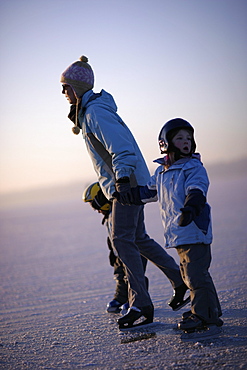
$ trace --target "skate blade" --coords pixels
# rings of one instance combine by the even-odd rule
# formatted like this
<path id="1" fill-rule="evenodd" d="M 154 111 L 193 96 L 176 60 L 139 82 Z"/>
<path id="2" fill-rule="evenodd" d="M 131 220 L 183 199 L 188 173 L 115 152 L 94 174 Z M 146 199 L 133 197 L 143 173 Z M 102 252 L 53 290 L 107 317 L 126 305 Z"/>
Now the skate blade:
<path id="1" fill-rule="evenodd" d="M 187 297 L 181 305 L 174 309 L 173 310 L 173 311 L 177 311 L 184 307 L 185 306 L 189 303 L 190 303 L 190 297 L 191 296 Z"/>
<path id="2" fill-rule="evenodd" d="M 122 327 L 119 327 L 119 330 L 122 332 L 126 332 L 130 331 L 131 332 L 135 331 L 139 331 L 139 332 L 143 330 L 147 329 L 153 326 L 155 326 L 155 323 L 151 322 L 153 323 L 147 322 L 145 319 L 145 321 L 138 323 L 134 325 Z"/>
<path id="3" fill-rule="evenodd" d="M 146 340 L 151 338 L 156 337 L 156 332 L 152 332 L 133 331 L 135 332 L 131 332 L 128 334 L 124 333 L 124 335 L 120 340 L 121 344 L 125 343 L 129 343 L 137 341 Z"/>
<path id="4" fill-rule="evenodd" d="M 107 308 L 106 311 L 108 313 L 119 314 L 121 311 L 121 309 L 113 308 Z"/>
<path id="5" fill-rule="evenodd" d="M 180 338 L 183 340 L 188 341 L 193 341 L 204 340 L 213 338 L 218 337 L 222 330 L 220 327 L 214 326 L 210 326 L 203 330 L 191 332 L 184 332 L 181 336 Z"/>

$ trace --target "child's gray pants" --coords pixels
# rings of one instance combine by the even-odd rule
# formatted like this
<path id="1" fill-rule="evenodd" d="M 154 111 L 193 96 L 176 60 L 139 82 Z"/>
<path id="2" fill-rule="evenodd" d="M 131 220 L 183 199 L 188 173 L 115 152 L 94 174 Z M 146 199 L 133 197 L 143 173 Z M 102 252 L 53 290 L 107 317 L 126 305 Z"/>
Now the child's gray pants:
<path id="1" fill-rule="evenodd" d="M 211 262 L 211 246 L 203 244 L 192 244 L 190 245 L 182 245 L 176 248 L 180 258 L 180 269 L 183 280 L 190 290 L 191 304 L 191 309 L 192 313 L 197 315 L 208 323 L 216 323 L 219 317 L 222 313 L 217 293 L 211 276 L 208 270 Z"/>

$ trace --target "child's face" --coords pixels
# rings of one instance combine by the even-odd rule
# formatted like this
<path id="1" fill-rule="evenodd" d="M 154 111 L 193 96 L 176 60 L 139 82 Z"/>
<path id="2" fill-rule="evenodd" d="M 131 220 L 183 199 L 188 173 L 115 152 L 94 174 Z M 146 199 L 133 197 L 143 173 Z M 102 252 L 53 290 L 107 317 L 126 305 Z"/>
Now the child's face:
<path id="1" fill-rule="evenodd" d="M 192 136 L 190 132 L 183 129 L 182 129 L 173 137 L 172 142 L 176 148 L 180 149 L 181 153 L 187 155 L 191 152 L 191 146 Z"/>

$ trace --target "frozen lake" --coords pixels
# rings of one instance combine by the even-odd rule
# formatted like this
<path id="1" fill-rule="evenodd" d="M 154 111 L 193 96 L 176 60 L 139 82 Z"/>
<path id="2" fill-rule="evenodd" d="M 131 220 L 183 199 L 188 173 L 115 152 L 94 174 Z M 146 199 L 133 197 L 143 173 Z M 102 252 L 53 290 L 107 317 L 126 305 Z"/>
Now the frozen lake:
<path id="1" fill-rule="evenodd" d="M 1 220 L 0 278 L 1 284 L 0 320 L 1 328 L 0 355 L 0 369 L 79 369 L 83 368 L 100 369 L 187 369 L 192 368 L 215 369 L 223 366 L 228 369 L 246 368 L 247 364 L 244 354 L 247 342 L 246 301 L 247 206 L 247 178 L 243 177 L 233 180 L 215 180 L 211 185 L 208 200 L 212 207 L 214 239 L 212 247 L 213 261 L 211 267 L 211 273 L 220 297 L 225 324 L 221 337 L 209 343 L 183 343 L 171 330 L 174 323 L 180 320 L 181 311 L 173 312 L 166 303 L 172 293 L 170 283 L 156 267 L 148 262 L 147 275 L 150 281 L 150 292 L 155 308 L 155 320 L 166 328 L 160 334 L 148 339 L 123 344 L 115 323 L 117 316 L 105 313 L 105 308 L 108 301 L 112 299 L 115 287 L 112 269 L 108 262 L 108 250 L 106 244 L 106 229 L 101 224 L 101 215 L 93 211 L 89 205 L 83 203 L 77 193 L 60 199 L 49 200 L 38 198 L 36 202 L 27 206 L 22 205 L 3 209 L 0 214 Z M 157 204 L 146 205 L 145 211 L 147 232 L 163 246 L 163 233 Z M 168 250 L 174 257 L 178 262 L 176 250 Z"/>

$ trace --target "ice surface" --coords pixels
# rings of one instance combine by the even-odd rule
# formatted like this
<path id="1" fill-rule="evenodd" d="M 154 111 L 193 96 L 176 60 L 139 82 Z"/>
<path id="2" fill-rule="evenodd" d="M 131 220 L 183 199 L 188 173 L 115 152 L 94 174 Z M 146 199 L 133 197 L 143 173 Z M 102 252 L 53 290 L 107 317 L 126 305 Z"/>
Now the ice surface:
<path id="1" fill-rule="evenodd" d="M 101 216 L 78 198 L 44 201 L 5 209 L 0 212 L 1 228 L 0 271 L 1 298 L 0 307 L 1 339 L 0 344 L 0 369 L 79 369 L 83 368 L 100 369 L 215 369 L 223 367 L 229 369 L 238 369 L 247 367 L 245 351 L 247 341 L 246 302 L 247 203 L 246 192 L 247 178 L 243 177 L 238 179 L 217 180 L 211 183 L 209 201 L 212 207 L 214 238 L 212 249 L 213 258 L 211 272 L 222 304 L 224 325 L 222 335 L 217 339 L 195 343 L 182 343 L 172 328 L 176 322 L 180 320 L 181 312 L 173 312 L 166 303 L 172 293 L 171 284 L 156 267 L 148 263 L 147 275 L 150 282 L 150 292 L 155 308 L 155 321 L 160 328 L 155 335 L 143 337 L 133 341 L 120 336 L 116 323 L 117 315 L 107 314 L 105 310 L 107 302 L 112 299 L 115 287 L 112 268 L 109 266 L 105 227 L 101 225 Z M 163 245 L 163 233 L 157 204 L 146 205 L 146 224 L 148 233 Z M 178 262 L 175 249 L 169 251 Z"/>

